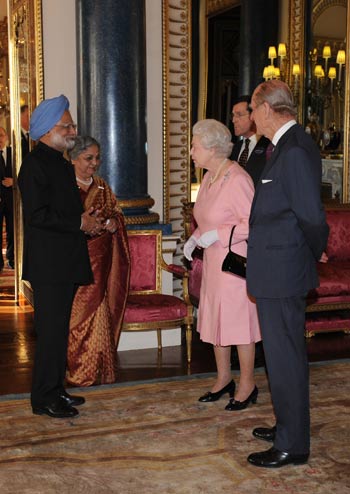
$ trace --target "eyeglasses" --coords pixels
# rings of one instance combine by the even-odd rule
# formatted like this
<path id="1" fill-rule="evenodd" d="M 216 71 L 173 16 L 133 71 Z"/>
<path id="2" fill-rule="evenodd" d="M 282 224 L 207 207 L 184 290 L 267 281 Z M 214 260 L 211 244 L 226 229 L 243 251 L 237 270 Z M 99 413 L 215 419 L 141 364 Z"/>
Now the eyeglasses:
<path id="1" fill-rule="evenodd" d="M 76 130 L 77 128 L 77 124 L 69 123 L 65 124 L 56 124 L 55 127 L 59 127 L 64 129 L 67 130 Z"/>
<path id="2" fill-rule="evenodd" d="M 245 116 L 250 115 L 249 111 L 248 113 L 241 114 L 239 113 L 231 113 L 231 116 L 232 120 L 235 120 L 243 118 Z"/>

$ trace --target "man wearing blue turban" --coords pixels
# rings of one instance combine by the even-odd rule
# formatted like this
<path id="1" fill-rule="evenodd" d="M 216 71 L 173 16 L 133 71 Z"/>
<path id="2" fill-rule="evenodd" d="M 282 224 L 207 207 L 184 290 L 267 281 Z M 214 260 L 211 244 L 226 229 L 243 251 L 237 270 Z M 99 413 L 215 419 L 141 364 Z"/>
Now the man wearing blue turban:
<path id="1" fill-rule="evenodd" d="M 22 199 L 24 226 L 23 266 L 22 277 L 31 283 L 34 297 L 34 322 L 37 339 L 32 381 L 31 402 L 33 413 L 58 418 L 78 416 L 78 410 L 74 407 L 85 402 L 84 397 L 68 395 L 63 385 L 65 379 L 67 346 L 71 308 L 77 285 L 92 283 L 92 276 L 85 234 L 94 235 L 99 233 L 102 228 L 98 213 L 91 210 L 84 212 L 76 182 L 73 166 L 64 158 L 63 153 L 75 145 L 76 127 L 69 111 L 69 100 L 62 95 L 57 97 L 45 100 L 34 110 L 30 122 L 30 137 L 38 143 L 23 161 L 18 178 Z"/>

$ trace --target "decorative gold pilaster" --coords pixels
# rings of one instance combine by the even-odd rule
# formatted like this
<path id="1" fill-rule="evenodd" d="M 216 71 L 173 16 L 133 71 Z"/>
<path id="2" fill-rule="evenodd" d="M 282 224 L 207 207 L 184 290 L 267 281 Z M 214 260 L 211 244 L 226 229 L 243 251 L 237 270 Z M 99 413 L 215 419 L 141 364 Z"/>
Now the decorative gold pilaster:
<path id="1" fill-rule="evenodd" d="M 163 7 L 163 139 L 163 148 L 164 184 L 163 188 L 164 222 L 172 224 L 173 232 L 183 235 L 183 225 L 182 210 L 183 202 L 188 200 L 190 193 L 190 162 L 189 149 L 190 145 L 191 99 L 191 11 L 192 4 L 191 0 L 163 0 Z"/>

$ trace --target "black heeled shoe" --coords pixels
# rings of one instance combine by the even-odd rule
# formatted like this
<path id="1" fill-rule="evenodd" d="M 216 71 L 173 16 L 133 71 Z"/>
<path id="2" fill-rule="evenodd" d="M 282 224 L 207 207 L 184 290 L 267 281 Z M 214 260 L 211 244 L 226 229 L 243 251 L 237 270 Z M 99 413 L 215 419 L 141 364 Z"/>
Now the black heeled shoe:
<path id="1" fill-rule="evenodd" d="M 203 402 L 213 402 L 219 400 L 224 393 L 229 393 L 229 396 L 232 397 L 234 396 L 235 388 L 235 383 L 232 379 L 227 385 L 217 392 L 208 392 L 202 396 L 200 397 L 198 401 Z"/>
<path id="2" fill-rule="evenodd" d="M 235 400 L 234 398 L 231 399 L 228 404 L 225 408 L 225 410 L 234 411 L 238 410 L 242 410 L 248 407 L 249 403 L 252 402 L 252 404 L 256 404 L 258 395 L 258 388 L 255 386 L 252 392 L 248 397 L 246 400 L 242 401 Z"/>

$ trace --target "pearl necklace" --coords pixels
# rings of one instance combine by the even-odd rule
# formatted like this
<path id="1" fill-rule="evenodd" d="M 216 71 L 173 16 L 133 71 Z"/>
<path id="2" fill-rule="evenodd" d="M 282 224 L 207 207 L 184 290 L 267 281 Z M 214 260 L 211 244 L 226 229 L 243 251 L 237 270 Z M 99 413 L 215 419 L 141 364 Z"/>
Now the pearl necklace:
<path id="1" fill-rule="evenodd" d="M 86 186 L 90 186 L 92 184 L 93 180 L 93 179 L 91 176 L 90 179 L 86 180 L 81 179 L 76 176 L 76 178 L 77 182 L 78 182 Z"/>
<path id="2" fill-rule="evenodd" d="M 214 176 L 210 176 L 209 181 L 209 185 L 211 185 L 216 181 L 219 176 L 219 175 L 226 163 L 228 159 L 229 158 L 225 158 L 219 165 L 217 170 Z"/>

